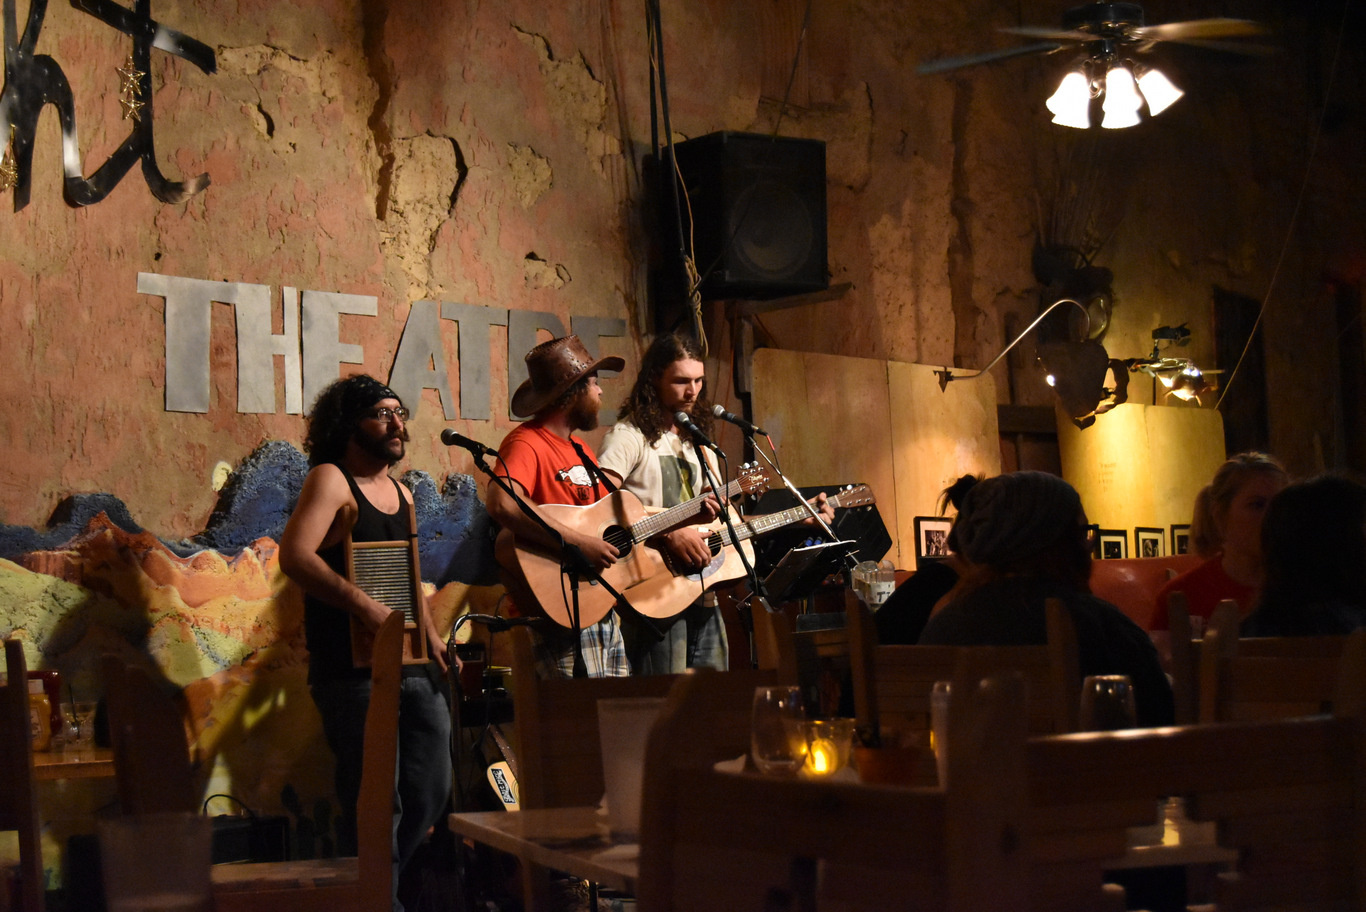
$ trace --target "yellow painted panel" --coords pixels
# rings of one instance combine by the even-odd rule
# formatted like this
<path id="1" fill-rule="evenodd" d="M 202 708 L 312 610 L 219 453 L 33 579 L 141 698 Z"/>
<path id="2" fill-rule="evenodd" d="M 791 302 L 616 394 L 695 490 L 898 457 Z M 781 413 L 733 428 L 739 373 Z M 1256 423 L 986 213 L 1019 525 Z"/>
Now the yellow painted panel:
<path id="1" fill-rule="evenodd" d="M 1093 426 L 1080 431 L 1062 415 L 1058 423 L 1061 464 L 1064 478 L 1077 488 L 1090 521 L 1106 529 L 1127 530 L 1130 556 L 1135 556 L 1134 528 L 1141 526 L 1163 528 L 1190 522 L 1193 499 L 1224 459 L 1222 417 L 1216 410 L 1133 404 L 1124 404 L 1099 417 Z"/>

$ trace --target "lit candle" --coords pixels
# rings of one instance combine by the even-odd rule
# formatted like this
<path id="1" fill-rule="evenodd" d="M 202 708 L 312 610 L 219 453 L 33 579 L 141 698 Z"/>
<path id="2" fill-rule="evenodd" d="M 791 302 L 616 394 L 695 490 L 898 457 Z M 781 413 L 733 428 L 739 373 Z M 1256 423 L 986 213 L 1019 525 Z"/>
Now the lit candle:
<path id="1" fill-rule="evenodd" d="M 808 766 L 811 772 L 818 775 L 824 775 L 832 773 L 838 769 L 840 764 L 838 747 L 832 740 L 824 738 L 817 738 L 810 741 L 808 756 Z"/>

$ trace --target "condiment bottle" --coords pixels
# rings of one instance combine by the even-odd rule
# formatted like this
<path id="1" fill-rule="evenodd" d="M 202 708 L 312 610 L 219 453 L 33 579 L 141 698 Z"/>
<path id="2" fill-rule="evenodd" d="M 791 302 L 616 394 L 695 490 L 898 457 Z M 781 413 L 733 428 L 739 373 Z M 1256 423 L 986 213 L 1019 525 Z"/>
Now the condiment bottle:
<path id="1" fill-rule="evenodd" d="M 28 681 L 28 694 L 33 751 L 44 751 L 49 748 L 52 734 L 51 723 L 51 703 L 46 693 L 42 679 L 33 679 Z"/>

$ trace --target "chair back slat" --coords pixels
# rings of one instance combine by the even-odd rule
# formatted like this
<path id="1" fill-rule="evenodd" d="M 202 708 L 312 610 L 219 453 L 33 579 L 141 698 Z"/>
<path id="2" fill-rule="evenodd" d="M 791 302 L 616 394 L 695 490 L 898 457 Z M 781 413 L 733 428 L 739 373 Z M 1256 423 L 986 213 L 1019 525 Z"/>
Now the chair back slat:
<path id="1" fill-rule="evenodd" d="M 1336 693 L 1340 668 L 1345 667 L 1341 662 L 1348 636 L 1280 637 L 1240 638 L 1233 624 L 1211 624 L 1199 646 L 1199 721 L 1204 722 L 1273 719 L 1331 711 Z"/>
<path id="2" fill-rule="evenodd" d="M 19 873 L 19 912 L 43 912 L 45 887 L 40 840 L 40 821 L 34 775 L 31 725 L 27 689 L 27 670 L 22 641 L 6 638 L 4 645 L 6 665 L 6 682 L 0 689 L 0 783 L 0 829 L 18 832 L 20 864 Z"/>

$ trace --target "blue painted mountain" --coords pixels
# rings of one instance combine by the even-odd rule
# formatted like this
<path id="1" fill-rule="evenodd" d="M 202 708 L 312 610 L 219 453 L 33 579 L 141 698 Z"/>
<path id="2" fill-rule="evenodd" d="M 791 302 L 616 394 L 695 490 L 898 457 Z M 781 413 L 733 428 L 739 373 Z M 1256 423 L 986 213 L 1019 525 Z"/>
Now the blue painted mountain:
<path id="1" fill-rule="evenodd" d="M 174 553 L 184 558 L 204 550 L 214 550 L 228 557 L 239 552 L 261 537 L 278 541 L 309 469 L 304 455 L 290 443 L 268 440 L 251 453 L 229 478 L 203 531 L 182 541 L 159 539 Z M 498 580 L 493 554 L 491 523 L 477 495 L 475 480 L 467 474 L 449 475 L 440 490 L 428 473 L 410 470 L 401 479 L 413 490 L 419 530 L 419 549 L 423 579 L 440 587 L 452 581 L 485 586 Z M 45 530 L 0 524 L 0 557 L 13 560 L 29 552 L 54 550 L 81 533 L 101 511 L 114 525 L 134 535 L 144 531 L 118 497 L 107 493 L 71 495 L 59 504 Z"/>

